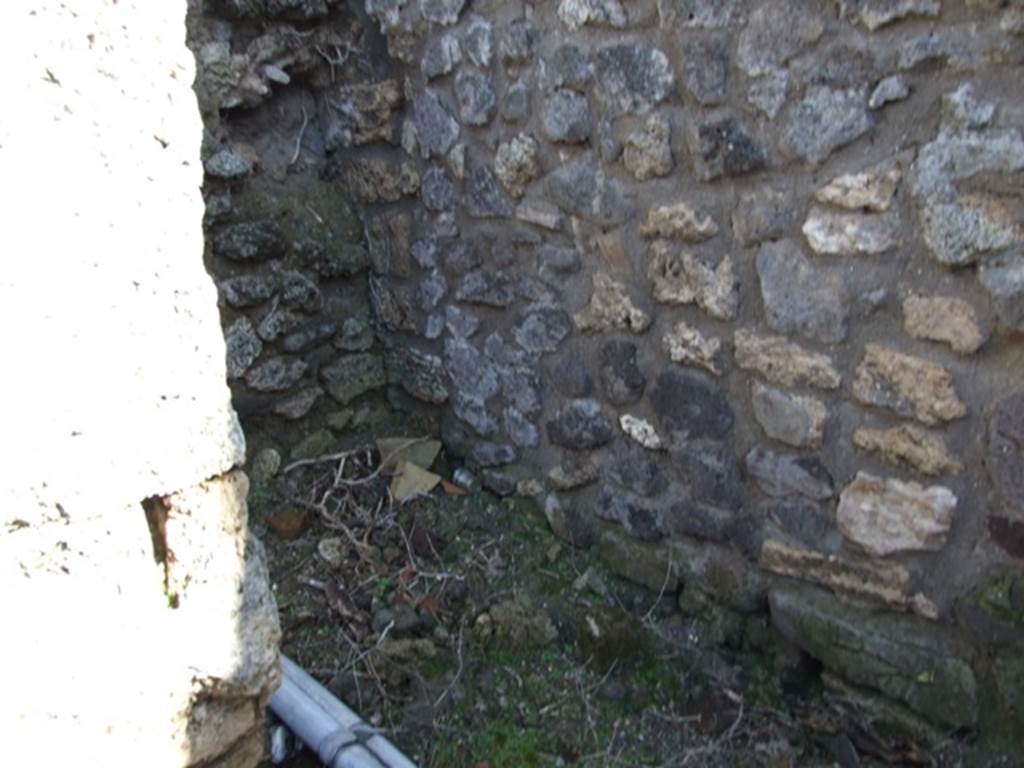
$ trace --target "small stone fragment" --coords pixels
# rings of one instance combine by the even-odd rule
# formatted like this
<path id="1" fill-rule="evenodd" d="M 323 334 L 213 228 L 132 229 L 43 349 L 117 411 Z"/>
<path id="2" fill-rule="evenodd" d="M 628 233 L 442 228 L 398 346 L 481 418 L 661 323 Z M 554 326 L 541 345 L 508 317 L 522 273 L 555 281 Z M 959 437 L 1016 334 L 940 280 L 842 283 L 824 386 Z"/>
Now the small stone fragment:
<path id="1" fill-rule="evenodd" d="M 859 89 L 836 90 L 825 86 L 812 86 L 807 92 L 803 99 L 792 108 L 782 134 L 781 147 L 787 153 L 817 165 L 837 149 L 851 143 L 873 127 L 873 119 L 867 108 L 865 93 Z"/>
<path id="2" fill-rule="evenodd" d="M 729 57 L 727 41 L 721 38 L 714 38 L 705 40 L 698 40 L 684 47 L 684 82 L 686 87 L 702 106 L 711 106 L 722 102 L 726 99 L 729 65 Z"/>
<path id="3" fill-rule="evenodd" d="M 747 329 L 739 329 L 734 334 L 735 362 L 742 369 L 756 371 L 773 383 L 789 387 L 805 385 L 830 390 L 837 389 L 842 379 L 829 356 L 808 351 L 780 336 L 759 336 Z"/>
<path id="4" fill-rule="evenodd" d="M 789 80 L 789 75 L 785 69 L 776 69 L 770 71 L 752 82 L 748 91 L 747 100 L 771 120 L 775 119 L 785 104 Z"/>
<path id="5" fill-rule="evenodd" d="M 873 555 L 880 556 L 909 551 L 939 551 L 945 544 L 957 502 L 956 496 L 947 488 L 940 486 L 923 487 L 916 483 L 881 478 L 859 471 L 857 476 L 842 492 L 836 514 L 837 525 L 844 536 L 858 544 Z"/>
<path id="6" fill-rule="evenodd" d="M 435 24 L 448 25 L 455 24 L 465 4 L 465 0 L 419 0 L 419 8 L 424 19 Z"/>
<path id="7" fill-rule="evenodd" d="M 383 387 L 387 384 L 383 359 L 378 355 L 363 353 L 340 357 L 331 365 L 321 369 L 320 376 L 326 390 L 330 396 L 343 405 L 368 392 Z"/>
<path id="8" fill-rule="evenodd" d="M 756 262 L 762 297 L 768 322 L 774 330 L 784 333 L 795 333 L 808 338 L 830 343 L 845 340 L 847 333 L 848 311 L 846 289 L 841 279 L 835 274 L 812 265 L 792 240 L 783 240 L 763 245 L 758 252 Z"/>
<path id="9" fill-rule="evenodd" d="M 908 467 L 926 475 L 938 475 L 948 473 L 959 473 L 962 469 L 962 464 L 950 454 L 941 436 L 931 433 L 912 424 L 902 424 L 896 427 L 885 429 L 858 428 L 853 435 L 853 445 L 862 450 L 877 454 L 888 461 L 899 466 Z"/>
<path id="10" fill-rule="evenodd" d="M 902 174 L 898 164 L 887 161 L 857 173 L 846 174 L 835 178 L 816 192 L 815 197 L 818 201 L 835 205 L 852 210 L 862 209 L 875 212 L 886 212 L 890 207 Z"/>
<path id="11" fill-rule="evenodd" d="M 494 173 L 491 169 L 485 166 L 481 166 L 473 171 L 469 177 L 464 195 L 464 202 L 468 214 L 473 217 L 480 218 L 506 218 L 512 215 L 514 209 L 512 203 L 505 194 Z"/>
<path id="12" fill-rule="evenodd" d="M 284 236 L 277 224 L 271 221 L 254 221 L 234 224 L 225 227 L 212 237 L 213 251 L 218 256 L 232 261 L 244 263 L 259 263 L 284 256 L 287 248 Z"/>
<path id="13" fill-rule="evenodd" d="M 626 167 L 638 181 L 667 175 L 673 169 L 673 161 L 670 143 L 670 124 L 665 117 L 656 114 L 649 117 L 643 129 L 632 133 L 625 139 L 623 160 Z"/>
<path id="14" fill-rule="evenodd" d="M 618 340 L 609 340 L 600 347 L 598 368 L 603 392 L 608 401 L 617 406 L 627 405 L 637 402 L 643 395 L 647 381 L 637 362 L 637 346 L 630 342 Z"/>
<path id="15" fill-rule="evenodd" d="M 792 196 L 784 191 L 765 186 L 749 191 L 745 191 L 740 194 L 739 202 L 732 216 L 733 234 L 743 245 L 750 246 L 769 240 L 775 240 L 783 237 L 793 225 L 796 220 L 796 212 L 792 202 Z"/>
<path id="16" fill-rule="evenodd" d="M 503 119 L 508 122 L 515 123 L 524 121 L 528 116 L 530 109 L 530 92 L 526 85 L 520 80 L 509 85 L 506 91 L 501 110 Z"/>
<path id="17" fill-rule="evenodd" d="M 946 343 L 958 354 L 973 354 L 984 344 L 987 338 L 980 327 L 973 307 L 964 300 L 951 297 L 926 297 L 910 295 L 903 302 L 904 330 L 914 338 Z"/>
<path id="18" fill-rule="evenodd" d="M 691 148 L 696 161 L 695 169 L 698 177 L 705 182 L 724 176 L 737 176 L 762 170 L 767 166 L 767 154 L 765 150 L 735 118 L 729 117 L 699 124 L 690 138 Z"/>
<path id="19" fill-rule="evenodd" d="M 674 362 L 702 367 L 716 375 L 721 375 L 721 368 L 718 361 L 721 345 L 720 339 L 712 337 L 706 337 L 684 321 L 680 321 L 663 336 L 663 344 L 670 358 Z"/>
<path id="20" fill-rule="evenodd" d="M 550 230 L 559 230 L 562 226 L 564 219 L 560 211 L 557 207 L 542 201 L 528 200 L 516 206 L 515 217 L 520 221 L 538 226 Z"/>
<path id="21" fill-rule="evenodd" d="M 620 427 L 624 433 L 641 446 L 650 450 L 662 450 L 663 442 L 652 425 L 644 419 L 628 414 L 623 414 L 619 420 Z"/>
<path id="22" fill-rule="evenodd" d="M 920 358 L 907 355 L 877 344 L 868 344 L 865 348 L 865 355 L 857 369 L 853 385 L 853 396 L 862 403 L 887 408 L 903 416 L 913 417 L 928 426 L 963 417 L 968 411 L 956 393 L 950 373 L 942 366 Z"/>
<path id="23" fill-rule="evenodd" d="M 531 354 L 540 354 L 557 350 L 558 346 L 571 332 L 572 322 L 567 313 L 559 309 L 549 308 L 538 308 L 530 311 L 519 317 L 513 325 L 512 334 L 518 345 Z"/>
<path id="24" fill-rule="evenodd" d="M 662 51 L 636 43 L 618 43 L 599 49 L 595 57 L 596 95 L 613 115 L 632 113 L 644 114 L 667 97 L 673 85 L 674 77 L 668 59 Z"/>
<path id="25" fill-rule="evenodd" d="M 547 194 L 550 200 L 566 211 L 579 217 L 606 226 L 622 223 L 634 215 L 635 204 L 631 196 L 622 184 L 613 178 L 609 178 L 594 160 L 592 153 L 585 153 L 572 162 L 553 171 L 546 179 Z"/>
<path id="26" fill-rule="evenodd" d="M 292 388 L 302 377 L 308 368 L 308 364 L 302 360 L 279 357 L 273 357 L 250 369 L 245 377 L 246 384 L 251 388 L 260 392 L 279 392 Z"/>
<path id="27" fill-rule="evenodd" d="M 227 375 L 228 379 L 236 379 L 242 377 L 263 351 L 263 346 L 261 341 L 249 319 L 243 316 L 238 318 L 225 332 L 226 360 Z"/>
<path id="28" fill-rule="evenodd" d="M 788 61 L 822 36 L 825 30 L 824 21 L 816 6 L 806 2 L 791 0 L 770 0 L 757 6 L 750 14 L 746 25 L 739 37 L 737 53 L 737 64 L 747 75 L 756 76 L 778 70 Z"/>
<path id="29" fill-rule="evenodd" d="M 980 282 L 989 293 L 996 316 L 1001 325 L 1013 331 L 1024 331 L 1024 252 L 1016 251 L 1001 256 L 987 259 L 981 264 L 978 273 Z"/>
<path id="30" fill-rule="evenodd" d="M 973 264 L 984 256 L 1009 247 L 1024 240 L 1021 228 L 1007 208 L 995 198 L 978 195 L 963 195 L 958 199 L 948 202 L 930 198 L 921 209 L 921 221 L 924 240 L 935 257 L 941 264 L 958 267 Z"/>
<path id="31" fill-rule="evenodd" d="M 449 210 L 453 208 L 455 200 L 455 188 L 452 180 L 445 169 L 439 166 L 432 166 L 423 173 L 421 180 L 421 196 L 425 207 L 429 210 L 437 212 Z"/>
<path id="32" fill-rule="evenodd" d="M 794 447 L 819 447 L 823 444 L 825 423 L 827 416 L 827 409 L 821 401 L 811 397 L 796 395 L 755 382 L 752 388 L 752 399 L 754 416 L 768 436 Z"/>
<path id="33" fill-rule="evenodd" d="M 640 226 L 640 233 L 643 237 L 673 239 L 693 243 L 699 243 L 712 237 L 718 233 L 718 226 L 710 216 L 683 202 L 657 206 L 649 209 L 645 219 Z"/>
<path id="34" fill-rule="evenodd" d="M 575 456 L 569 455 L 566 462 L 554 468 L 548 472 L 548 478 L 552 487 L 556 490 L 563 491 L 570 491 L 591 484 L 599 478 L 599 467 L 589 459 L 583 460 L 574 460 Z"/>
<path id="35" fill-rule="evenodd" d="M 868 104 L 873 111 L 879 109 L 887 104 L 904 100 L 910 95 L 910 87 L 903 75 L 891 75 L 881 80 L 871 93 Z"/>
<path id="36" fill-rule="evenodd" d="M 515 198 L 523 197 L 526 186 L 539 174 L 539 146 L 535 139 L 521 132 L 508 141 L 504 141 L 499 145 L 495 158 L 495 173 L 508 192 Z"/>
<path id="37" fill-rule="evenodd" d="M 616 328 L 622 328 L 641 334 L 651 323 L 650 315 L 634 305 L 624 285 L 614 280 L 604 272 L 599 272 L 593 276 L 593 290 L 589 305 L 584 309 L 574 315 L 574 322 L 580 331 L 601 331 Z"/>
<path id="38" fill-rule="evenodd" d="M 293 540 L 299 538 L 308 528 L 310 523 L 309 514 L 305 508 L 294 506 L 284 506 L 270 512 L 266 518 L 267 526 L 280 538 L 284 540 Z"/>
<path id="39" fill-rule="evenodd" d="M 548 437 L 553 444 L 576 450 L 589 450 L 605 444 L 610 441 L 613 435 L 611 423 L 596 400 L 581 399 L 572 401 L 560 409 L 552 420 L 547 422 Z"/>
<path id="40" fill-rule="evenodd" d="M 568 89 L 559 89 L 545 99 L 542 115 L 542 126 L 546 137 L 551 141 L 574 144 L 585 142 L 590 137 L 593 126 L 593 119 L 586 96 Z"/>
<path id="41" fill-rule="evenodd" d="M 462 123 L 472 126 L 484 126 L 491 122 L 497 111 L 497 96 L 489 78 L 482 73 L 471 70 L 461 70 L 457 76 L 455 82 L 455 91 Z"/>
<path id="42" fill-rule="evenodd" d="M 753 477 L 762 491 L 770 496 L 783 497 L 797 494 L 815 500 L 826 500 L 834 495 L 833 479 L 826 468 L 816 456 L 804 456 L 792 454 L 779 454 L 761 447 L 755 447 L 746 455 L 745 464 L 748 474 Z"/>
<path id="43" fill-rule="evenodd" d="M 323 394 L 323 390 L 319 387 L 308 387 L 276 403 L 273 408 L 273 414 L 289 420 L 298 420 L 307 415 Z"/>
<path id="44" fill-rule="evenodd" d="M 418 191 L 421 179 L 412 164 L 405 162 L 398 163 L 378 158 L 357 158 L 350 163 L 345 173 L 346 186 L 361 203 L 370 204 L 385 202 L 395 202 L 406 196 L 414 194 Z"/>
<path id="45" fill-rule="evenodd" d="M 421 59 L 420 68 L 423 75 L 428 80 L 450 73 L 461 60 L 462 54 L 457 37 L 452 34 L 446 34 L 432 39 L 428 44 Z"/>
<path id="46" fill-rule="evenodd" d="M 257 452 L 249 464 L 248 473 L 253 485 L 263 485 L 276 476 L 281 467 L 282 461 L 279 451 L 272 447 L 266 447 Z"/>
<path id="47" fill-rule="evenodd" d="M 671 304 L 695 304 L 717 319 L 731 320 L 737 315 L 739 300 L 739 286 L 735 277 L 732 258 L 726 255 L 714 269 L 686 250 L 679 254 L 667 243 L 660 241 L 651 246 L 654 253 L 650 263 L 648 274 L 653 283 L 653 295 L 656 301 Z"/>
<path id="48" fill-rule="evenodd" d="M 867 214 L 831 211 L 819 206 L 813 206 L 802 228 L 809 245 L 816 253 L 834 255 L 877 255 L 890 250 L 898 244 L 899 219 L 893 215 Z"/>
<path id="49" fill-rule="evenodd" d="M 626 26 L 627 19 L 624 11 L 618 0 L 561 0 L 558 9 L 558 17 L 571 32 L 576 31 L 585 25 L 604 26 L 614 28 L 622 28 Z"/>
<path id="50" fill-rule="evenodd" d="M 329 153 L 340 148 L 392 141 L 394 133 L 392 117 L 398 110 L 404 99 L 397 80 L 387 80 L 378 83 L 343 85 L 334 87 L 326 92 L 323 101 L 323 122 L 324 144 Z"/>
<path id="51" fill-rule="evenodd" d="M 474 14 L 469 20 L 462 38 L 462 47 L 470 61 L 477 66 L 483 68 L 488 68 L 492 64 L 494 48 L 493 29 L 491 23 L 482 17 Z"/>
<path id="52" fill-rule="evenodd" d="M 211 155 L 204 163 L 204 169 L 207 175 L 212 177 L 233 180 L 245 177 L 254 170 L 252 161 L 243 154 L 231 148 L 224 148 Z"/>
<path id="53" fill-rule="evenodd" d="M 874 31 L 884 26 L 912 15 L 933 18 L 939 15 L 941 4 L 938 0 L 839 0 L 840 18 L 862 23 L 869 31 Z"/>
<path id="54" fill-rule="evenodd" d="M 423 88 L 414 101 L 414 120 L 422 157 L 427 160 L 434 156 L 443 158 L 454 145 L 459 135 L 459 126 L 436 92 L 430 88 Z"/>
<path id="55" fill-rule="evenodd" d="M 532 22 L 523 18 L 518 18 L 510 23 L 501 41 L 500 46 L 502 58 L 506 63 L 523 64 L 532 62 L 536 55 L 536 50 L 540 40 L 540 33 Z"/>

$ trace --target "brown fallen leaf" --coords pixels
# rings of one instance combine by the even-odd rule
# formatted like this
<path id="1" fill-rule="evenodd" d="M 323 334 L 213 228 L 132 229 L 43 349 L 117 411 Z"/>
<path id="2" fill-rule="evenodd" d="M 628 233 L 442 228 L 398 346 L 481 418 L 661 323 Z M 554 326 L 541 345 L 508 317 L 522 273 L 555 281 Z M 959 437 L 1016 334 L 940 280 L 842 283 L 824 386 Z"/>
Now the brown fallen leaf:
<path id="1" fill-rule="evenodd" d="M 432 490 L 440 483 L 441 477 L 424 469 L 416 464 L 408 461 L 402 461 L 398 466 L 390 486 L 390 491 L 395 500 L 401 503 L 415 496 L 428 494 Z"/>
<path id="2" fill-rule="evenodd" d="M 452 482 L 442 478 L 441 483 L 444 492 L 449 495 L 459 496 L 466 495 L 466 490 Z"/>

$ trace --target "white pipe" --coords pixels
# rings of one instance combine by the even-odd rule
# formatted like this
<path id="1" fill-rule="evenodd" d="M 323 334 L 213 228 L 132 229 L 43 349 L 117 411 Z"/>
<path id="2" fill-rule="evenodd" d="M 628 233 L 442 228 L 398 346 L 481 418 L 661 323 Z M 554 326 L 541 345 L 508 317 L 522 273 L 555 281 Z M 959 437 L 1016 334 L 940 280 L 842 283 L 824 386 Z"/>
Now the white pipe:
<path id="1" fill-rule="evenodd" d="M 417 768 L 414 764 L 375 729 L 366 723 L 355 713 L 331 694 L 301 668 L 285 656 L 281 654 L 282 685 L 270 698 L 269 706 L 304 743 L 313 749 L 323 764 L 329 768 Z"/>

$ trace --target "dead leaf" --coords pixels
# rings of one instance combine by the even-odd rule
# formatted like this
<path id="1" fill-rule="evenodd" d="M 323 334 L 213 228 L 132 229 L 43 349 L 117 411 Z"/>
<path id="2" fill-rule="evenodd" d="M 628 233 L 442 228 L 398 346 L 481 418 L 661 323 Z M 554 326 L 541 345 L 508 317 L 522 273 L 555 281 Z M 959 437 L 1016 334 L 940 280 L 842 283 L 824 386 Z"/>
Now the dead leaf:
<path id="1" fill-rule="evenodd" d="M 386 472 L 395 471 L 403 461 L 413 464 L 425 470 L 431 466 L 440 451 L 441 445 L 439 441 L 419 438 L 403 438 L 384 438 L 376 440 L 376 444 L 382 460 L 382 471 Z"/>
<path id="2" fill-rule="evenodd" d="M 467 494 L 466 490 L 455 484 L 445 479 L 442 479 L 441 484 L 444 491 L 447 495 L 462 496 Z"/>
<path id="3" fill-rule="evenodd" d="M 437 486 L 441 480 L 440 476 L 426 470 L 416 464 L 403 460 L 398 466 L 390 486 L 390 491 L 395 500 L 401 503 L 414 496 L 427 494 Z"/>

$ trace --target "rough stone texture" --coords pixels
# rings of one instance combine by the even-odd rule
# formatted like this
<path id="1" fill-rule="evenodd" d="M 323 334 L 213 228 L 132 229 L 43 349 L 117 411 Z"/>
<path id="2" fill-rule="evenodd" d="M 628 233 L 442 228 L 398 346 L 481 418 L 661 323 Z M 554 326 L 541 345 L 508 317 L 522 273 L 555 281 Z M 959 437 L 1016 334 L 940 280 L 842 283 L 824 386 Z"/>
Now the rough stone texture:
<path id="1" fill-rule="evenodd" d="M 726 39 L 716 38 L 697 40 L 684 47 L 684 83 L 686 88 L 701 105 L 708 106 L 717 105 L 725 100 L 727 93 L 729 62 L 729 51 Z"/>
<path id="2" fill-rule="evenodd" d="M 645 113 L 667 97 L 674 83 L 674 77 L 667 57 L 660 50 L 635 43 L 618 43 L 598 49 L 594 58 L 596 86 L 596 95 L 612 114 Z"/>
<path id="3" fill-rule="evenodd" d="M 702 373 L 671 370 L 661 372 L 650 391 L 649 401 L 652 409 L 667 433 L 678 435 L 683 439 L 707 437 L 721 439 L 727 436 L 734 424 L 734 414 L 722 388 L 711 378 Z"/>
<path id="4" fill-rule="evenodd" d="M 605 225 L 612 225 L 622 223 L 632 216 L 635 210 L 635 204 L 627 191 L 617 180 L 607 177 L 603 171 L 595 166 L 592 155 L 587 154 L 551 173 L 547 178 L 547 193 L 552 201 L 571 214 Z"/>
<path id="5" fill-rule="evenodd" d="M 436 92 L 430 88 L 426 88 L 416 96 L 414 103 L 414 119 L 420 151 L 424 159 L 435 157 L 444 157 L 455 144 L 460 132 L 459 126 Z"/>
<path id="6" fill-rule="evenodd" d="M 697 161 L 695 169 L 699 179 L 709 181 L 725 176 L 737 176 L 763 170 L 767 165 L 767 155 L 765 150 L 735 118 L 728 118 L 700 123 L 690 138 L 691 151 Z"/>
<path id="7" fill-rule="evenodd" d="M 958 499 L 949 489 L 942 486 L 923 487 L 915 483 L 877 477 L 864 472 L 858 472 L 856 478 L 843 489 L 836 515 L 837 525 L 844 536 L 858 544 L 873 555 L 882 556 L 909 551 L 938 551 L 945 545 Z"/>
<path id="8" fill-rule="evenodd" d="M 653 256 L 650 262 L 648 276 L 653 284 L 653 296 L 656 301 L 669 304 L 696 304 L 713 317 L 726 320 L 733 319 L 737 314 L 739 299 L 739 287 L 735 276 L 731 257 L 725 256 L 714 269 L 705 264 L 688 251 L 677 252 L 669 243 L 657 242 L 652 246 Z"/>
<path id="9" fill-rule="evenodd" d="M 461 70 L 457 76 L 455 82 L 455 92 L 462 122 L 471 126 L 485 126 L 495 117 L 497 110 L 497 97 L 490 80 L 486 75 L 470 70 Z"/>
<path id="10" fill-rule="evenodd" d="M 1018 392 L 998 401 L 989 419 L 987 454 L 986 461 L 988 472 L 1004 504 L 1011 510 L 1015 518 L 1024 518 L 1024 392 Z"/>
<path id="11" fill-rule="evenodd" d="M 342 147 L 359 146 L 380 141 L 391 142 L 394 132 L 392 118 L 403 100 L 399 84 L 392 79 L 377 83 L 339 86 L 324 93 L 325 110 L 326 114 L 323 127 L 325 147 L 330 152 Z"/>
<path id="12" fill-rule="evenodd" d="M 960 472 L 963 467 L 960 461 L 950 454 L 943 440 L 939 435 L 931 433 L 911 424 L 903 424 L 896 427 L 885 429 L 858 428 L 853 434 L 853 444 L 859 449 L 876 454 L 897 465 L 911 468 L 925 475 L 936 475 Z"/>
<path id="13" fill-rule="evenodd" d="M 853 394 L 860 402 L 890 409 L 900 415 L 914 418 L 928 426 L 964 417 L 967 413 L 967 408 L 956 393 L 950 373 L 940 365 L 923 359 L 903 354 L 877 344 L 868 344 L 865 348 L 864 357 L 857 368 L 853 384 Z"/>
<path id="14" fill-rule="evenodd" d="M 638 181 L 664 176 L 671 172 L 674 166 L 670 144 L 671 130 L 670 124 L 664 116 L 656 114 L 648 118 L 642 130 L 631 133 L 625 140 L 623 155 L 623 161 L 626 167 Z"/>
<path id="15" fill-rule="evenodd" d="M 869 107 L 874 110 L 880 109 L 887 104 L 904 100 L 910 95 L 910 87 L 906 79 L 901 75 L 892 75 L 882 79 L 876 86 L 869 97 Z"/>
<path id="16" fill-rule="evenodd" d="M 935 258 L 942 264 L 950 266 L 964 266 L 974 263 L 984 256 L 1007 248 L 1024 240 L 1020 226 L 1014 220 L 1008 209 L 996 198 L 974 195 L 965 195 L 954 201 L 946 202 L 932 198 L 921 210 L 922 236 Z"/>
<path id="17" fill-rule="evenodd" d="M 851 213 L 832 211 L 815 206 L 809 213 L 802 230 L 810 246 L 816 253 L 834 255 L 877 255 L 891 250 L 898 245 L 899 220 L 895 216 L 887 215 Z"/>
<path id="18" fill-rule="evenodd" d="M 34 363 L 5 383 L 4 434 L 19 448 L 7 456 L 0 486 L 5 532 L 0 537 L 0 577 L 8 623 L 34 629 L 7 637 L 4 652 L 18 661 L 7 673 L 0 718 L 17 726 L 6 737 L 6 761 L 179 767 L 211 763 L 261 730 L 263 705 L 278 681 L 277 659 L 280 631 L 260 545 L 249 536 L 246 503 L 245 444 L 226 383 L 227 365 L 214 285 L 203 267 L 202 127 L 194 93 L 195 62 L 184 43 L 186 4 L 85 3 L 72 8 L 55 2 L 38 2 L 27 8 L 1 10 L 3 49 L 13 55 L 6 86 L 21 108 L 8 113 L 3 126 L 2 174 L 19 200 L 6 229 L 25 261 L 0 283 L 0 311 L 6 327 L 32 328 L 9 339 L 8 354 Z M 267 240 L 220 242 L 237 260 L 230 270 L 253 268 L 279 251 L 273 232 Z M 165 531 L 147 526 L 146 509 L 166 511 Z M 173 562 L 157 554 L 162 544 L 174 552 Z M 258 739 L 249 761 L 263 757 Z M 40 64 L 14 68 L 15 58 Z"/>
<path id="19" fill-rule="evenodd" d="M 721 351 L 721 342 L 718 338 L 706 336 L 696 329 L 689 325 L 685 321 L 681 321 L 663 335 L 663 344 L 670 359 L 674 362 L 702 367 L 716 375 L 721 375 L 721 367 L 718 359 Z"/>
<path id="20" fill-rule="evenodd" d="M 656 496 L 666 489 L 668 481 L 651 455 L 640 447 L 628 443 L 618 442 L 610 453 L 605 464 L 605 470 L 609 479 L 626 490 L 644 497 Z"/>
<path id="21" fill-rule="evenodd" d="M 1024 332 L 1024 251 L 1018 251 L 1005 256 L 987 259 L 980 267 L 978 273 L 980 282 L 989 293 L 995 313 L 1000 325 L 1013 331 Z"/>
<path id="22" fill-rule="evenodd" d="M 538 143 L 529 135 L 520 133 L 499 145 L 495 157 L 495 174 L 509 193 L 516 198 L 522 197 L 528 184 L 538 175 L 540 170 L 538 157 L 539 151 Z"/>
<path id="23" fill-rule="evenodd" d="M 835 274 L 812 265 L 795 243 L 789 240 L 763 245 L 757 253 L 756 264 L 767 321 L 772 328 L 782 333 L 796 333 L 807 338 L 825 342 L 841 342 L 847 335 L 848 312 L 845 286 Z"/>
<path id="24" fill-rule="evenodd" d="M 512 204 L 504 193 L 495 176 L 494 172 L 488 167 L 479 167 L 471 173 L 466 185 L 466 191 L 464 200 L 467 212 L 471 216 L 478 218 L 486 218 L 507 217 L 512 216 L 513 208 Z"/>
<path id="25" fill-rule="evenodd" d="M 900 165 L 887 161 L 860 172 L 845 174 L 837 177 L 816 191 L 815 197 L 818 201 L 835 205 L 852 210 L 862 209 L 874 212 L 883 212 L 889 210 L 898 185 L 902 177 Z"/>
<path id="26" fill-rule="evenodd" d="M 227 378 L 236 379 L 242 377 L 253 363 L 261 354 L 263 347 L 262 343 L 251 323 L 245 316 L 236 320 L 225 332 Z"/>
<path id="27" fill-rule="evenodd" d="M 563 407 L 547 425 L 549 438 L 552 443 L 571 449 L 591 449 L 609 442 L 613 436 L 612 425 L 597 401 L 586 399 L 572 401 Z"/>
<path id="28" fill-rule="evenodd" d="M 368 204 L 383 202 L 395 202 L 406 196 L 415 194 L 419 190 L 420 176 L 409 163 L 392 163 L 379 159 L 360 159 L 353 160 L 345 174 L 346 183 L 360 202 Z"/>
<path id="29" fill-rule="evenodd" d="M 647 381 L 636 362 L 637 346 L 631 342 L 621 341 L 610 341 L 601 346 L 598 358 L 598 370 L 603 393 L 613 405 L 627 405 L 637 402 L 643 395 Z"/>
<path id="30" fill-rule="evenodd" d="M 827 469 L 817 457 L 792 454 L 779 454 L 761 447 L 754 447 L 745 458 L 745 464 L 748 475 L 755 479 L 760 489 L 769 496 L 782 497 L 797 494 L 816 500 L 830 499 L 834 494 L 833 480 Z"/>
<path id="31" fill-rule="evenodd" d="M 741 368 L 758 372 L 770 382 L 789 387 L 803 385 L 829 390 L 837 389 L 842 379 L 829 356 L 808 351 L 780 336 L 759 336 L 746 329 L 739 329 L 734 334 L 734 351 L 736 364 Z"/>
<path id="32" fill-rule="evenodd" d="M 356 354 L 342 357 L 329 366 L 321 370 L 320 375 L 326 391 L 333 398 L 343 405 L 366 393 L 385 385 L 386 378 L 383 360 L 379 356 L 371 354 Z"/>
<path id="33" fill-rule="evenodd" d="M 904 330 L 914 338 L 946 343 L 955 351 L 961 354 L 973 354 L 987 341 L 987 335 L 979 325 L 973 306 L 964 300 L 951 297 L 926 297 L 910 295 L 903 302 Z"/>
<path id="34" fill-rule="evenodd" d="M 733 233 L 740 243 L 748 246 L 757 244 L 767 240 L 776 240 L 784 236 L 796 220 L 795 211 L 788 193 L 769 187 L 763 187 L 741 193 L 737 207 L 732 216 Z"/>
<path id="35" fill-rule="evenodd" d="M 840 18 L 847 18 L 863 24 L 868 30 L 872 31 L 909 16 L 937 17 L 942 6 L 939 0 L 839 0 Z"/>
<path id="36" fill-rule="evenodd" d="M 764 542 L 760 555 L 760 566 L 767 571 L 813 583 L 850 596 L 875 600 L 898 609 L 909 609 L 927 618 L 936 618 L 930 613 L 933 607 L 921 594 L 909 596 L 910 575 L 906 568 L 898 564 L 886 562 L 857 560 L 789 545 L 780 541 L 769 539 Z"/>
<path id="37" fill-rule="evenodd" d="M 642 333 L 651 323 L 650 315 L 634 305 L 625 287 L 604 273 L 597 273 L 593 280 L 593 290 L 588 307 L 572 316 L 577 328 L 582 331 L 600 331 L 615 328 L 627 329 L 635 333 Z"/>
<path id="38" fill-rule="evenodd" d="M 774 588 L 770 593 L 772 623 L 783 635 L 823 663 L 853 682 L 880 690 L 916 711 L 954 727 L 971 727 L 977 720 L 978 694 L 976 679 L 963 651 L 946 632 L 921 619 L 887 614 L 873 614 L 840 604 L 815 588 L 792 586 Z"/>
<path id="39" fill-rule="evenodd" d="M 866 94 L 861 90 L 855 89 L 836 90 L 825 86 L 814 86 L 791 110 L 782 135 L 781 146 L 784 152 L 815 164 L 820 163 L 836 150 L 852 142 L 867 132 L 873 126 L 873 118 L 867 108 Z"/>
<path id="40" fill-rule="evenodd" d="M 622 28 L 626 26 L 627 20 L 626 14 L 618 0 L 561 0 L 558 9 L 558 16 L 569 31 L 575 31 L 586 25 L 601 26 L 616 28 Z"/>
<path id="41" fill-rule="evenodd" d="M 737 62 L 742 70 L 751 76 L 771 73 L 822 36 L 825 29 L 822 16 L 812 4 L 787 0 L 772 0 L 758 6 L 749 16 L 746 26 L 738 39 Z"/>
<path id="42" fill-rule="evenodd" d="M 768 436 L 794 447 L 820 447 L 824 438 L 824 429 L 827 412 L 825 405 L 820 401 L 814 398 L 796 395 L 755 382 L 752 387 L 752 400 L 754 416 Z"/>
<path id="43" fill-rule="evenodd" d="M 655 206 L 649 209 L 640 227 L 640 233 L 643 237 L 672 239 L 692 243 L 702 242 L 716 235 L 720 229 L 712 218 L 685 202 L 678 202 L 672 204 Z"/>
<path id="44" fill-rule="evenodd" d="M 542 116 L 542 124 L 545 136 L 552 141 L 573 144 L 585 142 L 590 136 L 593 128 L 593 119 L 587 98 L 573 90 L 559 89 L 544 101 Z"/>
<path id="45" fill-rule="evenodd" d="M 686 485 L 693 501 L 705 503 L 717 508 L 735 511 L 740 509 L 744 502 L 739 464 L 730 447 L 721 441 L 708 439 L 696 439 L 685 441 L 673 448 L 671 455 L 672 464 L 679 477 Z"/>

